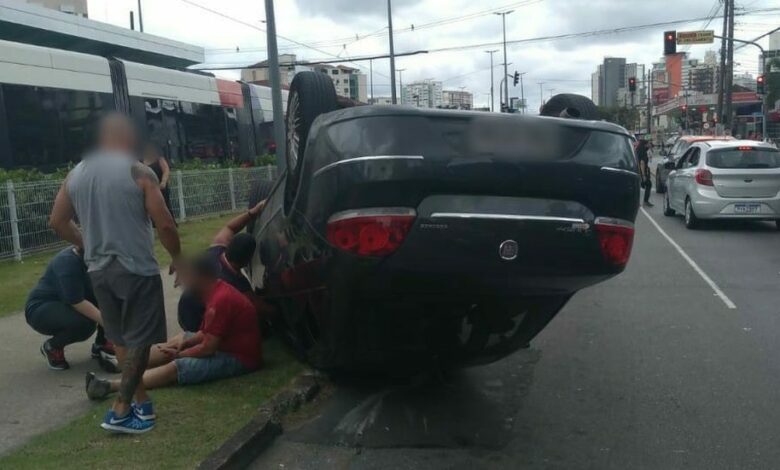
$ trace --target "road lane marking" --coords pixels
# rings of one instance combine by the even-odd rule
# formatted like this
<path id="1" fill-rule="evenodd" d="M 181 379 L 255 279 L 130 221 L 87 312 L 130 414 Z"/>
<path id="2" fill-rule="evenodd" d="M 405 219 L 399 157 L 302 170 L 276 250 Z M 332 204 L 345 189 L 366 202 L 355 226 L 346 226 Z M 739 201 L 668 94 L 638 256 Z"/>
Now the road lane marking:
<path id="1" fill-rule="evenodd" d="M 734 303 L 689 255 L 673 240 L 644 208 L 640 208 L 642 212 L 650 221 L 661 234 L 678 252 L 711 288 L 714 292 L 716 296 L 720 298 L 729 309 L 736 309 L 737 307 Z"/>

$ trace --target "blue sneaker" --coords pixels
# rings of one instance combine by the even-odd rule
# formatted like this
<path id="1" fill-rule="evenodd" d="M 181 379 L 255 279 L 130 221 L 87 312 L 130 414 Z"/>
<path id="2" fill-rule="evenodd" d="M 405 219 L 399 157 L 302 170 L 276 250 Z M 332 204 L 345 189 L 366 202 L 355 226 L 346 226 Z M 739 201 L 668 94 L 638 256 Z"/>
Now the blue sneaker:
<path id="1" fill-rule="evenodd" d="M 136 403 L 135 402 L 131 403 L 131 408 L 136 417 L 144 421 L 152 421 L 156 419 L 156 417 L 153 404 L 151 400 L 148 400 L 140 404 Z"/>
<path id="2" fill-rule="evenodd" d="M 138 434 L 144 433 L 153 429 L 155 425 L 155 421 L 145 421 L 138 418 L 132 410 L 125 417 L 117 417 L 113 410 L 109 410 L 106 414 L 103 422 L 101 426 L 103 429 L 117 433 Z"/>

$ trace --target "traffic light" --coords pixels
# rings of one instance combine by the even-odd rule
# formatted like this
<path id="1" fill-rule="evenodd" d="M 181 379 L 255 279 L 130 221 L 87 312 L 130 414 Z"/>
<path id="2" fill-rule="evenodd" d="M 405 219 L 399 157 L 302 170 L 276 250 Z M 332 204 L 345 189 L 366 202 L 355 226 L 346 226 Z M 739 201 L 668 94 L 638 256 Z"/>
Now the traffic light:
<path id="1" fill-rule="evenodd" d="M 666 31 L 664 34 L 664 54 L 667 55 L 676 54 L 677 50 L 677 44 L 676 31 Z"/>
<path id="2" fill-rule="evenodd" d="M 635 77 L 630 77 L 628 80 L 628 88 L 630 92 L 636 92 L 637 86 L 637 81 Z"/>
<path id="3" fill-rule="evenodd" d="M 681 109 L 683 113 L 687 113 L 688 107 L 688 106 L 684 104 L 685 105 L 682 105 Z"/>
<path id="4" fill-rule="evenodd" d="M 765 75 L 759 75 L 756 80 L 756 86 L 757 94 L 761 95 L 765 94 L 766 89 L 765 84 Z"/>
<path id="5" fill-rule="evenodd" d="M 515 71 L 513 78 L 514 86 L 517 86 L 519 82 L 520 75 L 518 71 Z"/>

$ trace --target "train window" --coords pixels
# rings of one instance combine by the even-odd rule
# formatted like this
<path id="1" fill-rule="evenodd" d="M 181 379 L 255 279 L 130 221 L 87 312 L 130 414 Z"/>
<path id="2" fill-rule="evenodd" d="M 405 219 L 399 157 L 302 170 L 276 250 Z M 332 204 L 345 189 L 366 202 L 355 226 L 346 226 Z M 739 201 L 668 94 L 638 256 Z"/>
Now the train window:
<path id="1" fill-rule="evenodd" d="M 3 88 L 10 146 L 13 166 L 33 166 L 45 168 L 57 167 L 69 162 L 78 162 L 90 144 L 95 124 L 101 113 L 113 106 L 111 95 L 82 91 L 4 84 Z"/>
<path id="2" fill-rule="evenodd" d="M 181 102 L 181 120 L 186 140 L 187 153 L 190 158 L 213 159 L 221 159 L 226 157 L 225 145 L 226 143 L 225 118 L 223 107 L 187 102 Z"/>
<path id="3" fill-rule="evenodd" d="M 237 159 L 240 155 L 239 132 L 237 115 L 235 108 L 224 108 L 226 128 L 227 133 L 228 157 L 232 159 Z"/>

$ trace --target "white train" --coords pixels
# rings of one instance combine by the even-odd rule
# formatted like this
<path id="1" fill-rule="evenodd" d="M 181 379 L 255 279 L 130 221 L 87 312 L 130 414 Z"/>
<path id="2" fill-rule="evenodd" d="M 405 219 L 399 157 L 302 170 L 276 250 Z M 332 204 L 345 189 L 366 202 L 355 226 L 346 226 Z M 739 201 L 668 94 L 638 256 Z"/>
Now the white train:
<path id="1" fill-rule="evenodd" d="M 247 83 L 225 80 L 202 74 L 162 68 L 123 60 L 5 41 L 0 41 L 0 167 L 26 167 L 51 168 L 78 161 L 91 141 L 95 123 L 101 114 L 115 109 L 130 114 L 149 139 L 157 144 L 171 161 L 176 162 L 192 158 L 249 160 L 266 152 L 273 141 L 271 95 L 270 88 Z M 282 100 L 286 105 L 286 90 Z"/>

